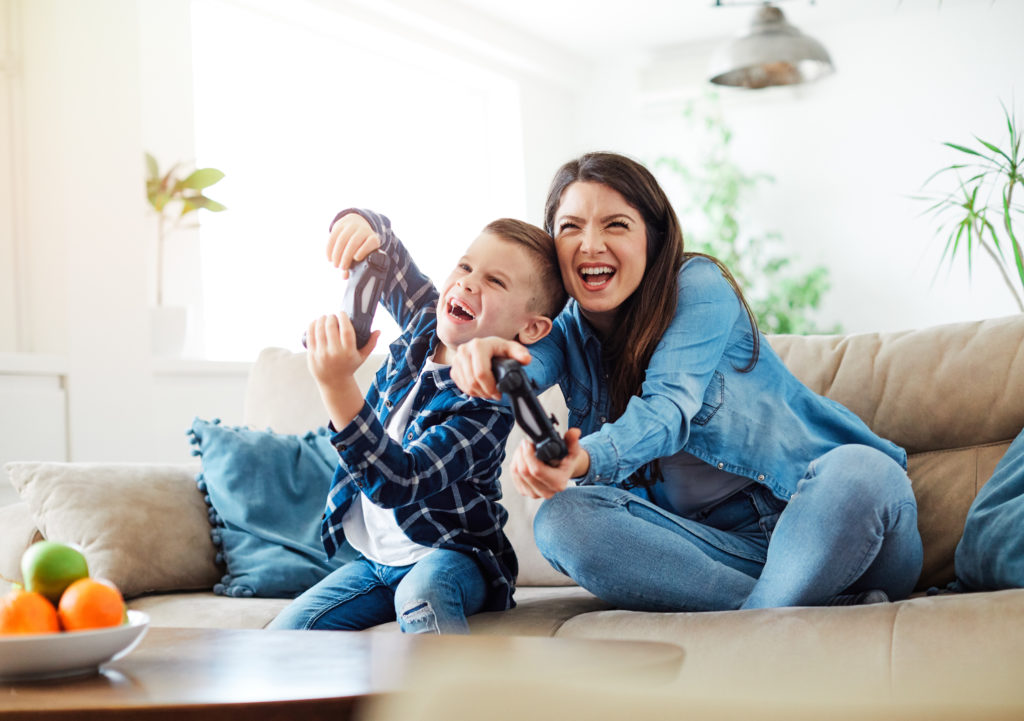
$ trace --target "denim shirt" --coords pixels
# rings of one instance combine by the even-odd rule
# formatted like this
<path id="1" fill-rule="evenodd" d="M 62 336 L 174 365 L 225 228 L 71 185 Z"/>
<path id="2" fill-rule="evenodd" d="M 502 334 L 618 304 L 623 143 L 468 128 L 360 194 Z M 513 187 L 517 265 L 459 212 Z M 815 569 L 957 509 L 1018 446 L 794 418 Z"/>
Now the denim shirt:
<path id="1" fill-rule="evenodd" d="M 558 383 L 567 402 L 570 425 L 582 429 L 581 446 L 590 454 L 590 468 L 579 484 L 620 484 L 646 463 L 684 450 L 717 468 L 747 477 L 768 487 L 778 498 L 788 501 L 812 461 L 841 444 L 861 444 L 880 450 L 906 468 L 906 453 L 902 448 L 880 437 L 847 408 L 810 390 L 791 373 L 761 334 L 759 359 L 751 372 L 739 371 L 749 364 L 753 350 L 753 336 L 747 315 L 735 292 L 713 262 L 699 256 L 685 261 L 678 275 L 678 302 L 676 313 L 649 362 L 640 396 L 633 396 L 622 415 L 611 423 L 607 369 L 603 368 L 601 342 L 582 314 L 579 304 L 572 298 L 555 322 L 552 333 L 529 348 L 533 360 L 525 368 L 542 390 Z"/>

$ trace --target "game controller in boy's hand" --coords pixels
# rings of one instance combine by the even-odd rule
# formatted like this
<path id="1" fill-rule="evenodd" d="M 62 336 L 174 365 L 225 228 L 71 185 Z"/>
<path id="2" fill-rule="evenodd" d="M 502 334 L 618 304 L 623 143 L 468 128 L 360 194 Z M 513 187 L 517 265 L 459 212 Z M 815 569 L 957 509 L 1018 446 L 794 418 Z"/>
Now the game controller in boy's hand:
<path id="1" fill-rule="evenodd" d="M 370 338 L 373 316 L 383 291 L 384 282 L 390 262 L 388 257 L 382 250 L 374 250 L 364 260 L 352 265 L 343 300 L 342 309 L 348 316 L 354 328 L 357 348 L 362 348 Z M 301 342 L 306 346 L 306 335 Z"/>
<path id="2" fill-rule="evenodd" d="M 554 427 L 558 423 L 553 415 L 546 415 L 537 397 L 536 388 L 533 382 L 526 374 L 519 362 L 511 358 L 495 357 L 492 361 L 492 369 L 498 389 L 511 397 L 515 418 L 534 444 L 536 457 L 550 466 L 557 466 L 562 458 L 567 455 L 567 448 L 562 436 L 558 434 Z"/>

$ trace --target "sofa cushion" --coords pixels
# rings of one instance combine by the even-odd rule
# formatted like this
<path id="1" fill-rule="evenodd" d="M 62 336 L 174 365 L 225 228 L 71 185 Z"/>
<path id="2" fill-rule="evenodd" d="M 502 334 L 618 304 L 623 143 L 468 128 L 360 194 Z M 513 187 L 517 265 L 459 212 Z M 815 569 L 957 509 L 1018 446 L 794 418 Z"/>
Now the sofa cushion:
<path id="1" fill-rule="evenodd" d="M 0 593 L 7 592 L 10 583 L 22 581 L 20 561 L 24 552 L 33 542 L 43 539 L 35 524 L 30 508 L 25 501 L 0 506 Z"/>
<path id="2" fill-rule="evenodd" d="M 218 549 L 217 558 L 227 571 L 213 589 L 216 593 L 231 596 L 295 597 L 355 555 L 347 544 L 328 561 L 320 537 L 320 520 L 338 456 L 324 427 L 298 435 L 255 430 L 195 419 L 190 432 L 195 453 L 202 458 L 202 471 L 195 479 L 210 508 L 211 536 Z"/>
<path id="3" fill-rule="evenodd" d="M 129 609 L 145 612 L 150 618 L 151 625 L 161 627 L 214 628 L 233 629 L 262 629 L 274 619 L 291 601 L 287 599 L 273 598 L 240 598 L 218 595 L 208 592 L 173 593 L 143 596 L 131 600 L 128 604 Z"/>
<path id="4" fill-rule="evenodd" d="M 515 593 L 516 607 L 507 611 L 482 613 L 471 615 L 468 619 L 471 635 L 553 636 L 570 619 L 582 614 L 598 611 L 610 610 L 612 607 L 581 587 L 573 585 L 569 587 L 561 586 L 518 586 Z M 397 621 L 372 627 L 369 631 L 400 631 Z"/>
<path id="5" fill-rule="evenodd" d="M 908 471 L 918 506 L 918 523 L 924 550 L 923 569 L 916 589 L 923 590 L 932 587 L 944 587 L 955 580 L 954 563 L 955 550 L 963 530 L 968 511 L 977 493 L 991 476 L 994 469 L 1009 447 L 1009 441 L 970 447 L 915 454 L 908 457 Z"/>
<path id="6" fill-rule="evenodd" d="M 202 495 L 197 492 L 194 479 L 198 466 L 194 464 L 164 465 L 153 464 L 35 463 L 15 462 L 6 466 L 14 487 L 29 507 L 33 522 L 46 539 L 79 546 L 86 557 L 91 575 L 108 578 L 129 598 L 146 592 L 208 588 L 221 576 L 214 562 L 214 553 Z"/>
<path id="7" fill-rule="evenodd" d="M 1024 313 L 1003 318 L 941 325 L 914 331 L 833 336 L 770 336 L 769 341 L 790 370 L 811 389 L 841 403 L 862 418 L 875 432 L 905 448 L 910 454 L 1013 440 L 1024 425 L 1024 352 Z"/>

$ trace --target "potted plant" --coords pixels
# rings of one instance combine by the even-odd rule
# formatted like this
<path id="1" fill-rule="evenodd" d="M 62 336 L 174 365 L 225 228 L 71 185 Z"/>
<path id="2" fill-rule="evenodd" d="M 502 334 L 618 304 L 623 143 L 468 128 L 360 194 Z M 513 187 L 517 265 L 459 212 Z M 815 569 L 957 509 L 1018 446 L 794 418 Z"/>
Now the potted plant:
<path id="1" fill-rule="evenodd" d="M 1024 158 L 1021 154 L 1021 135 L 1014 114 L 1002 105 L 1009 141 L 1002 147 L 975 136 L 976 148 L 949 142 L 943 144 L 957 153 L 958 162 L 941 168 L 924 182 L 925 187 L 941 176 L 955 176 L 955 189 L 947 194 L 915 196 L 933 203 L 925 212 L 933 215 L 939 221 L 938 236 L 946 241 L 939 265 L 948 260 L 951 265 L 962 248 L 971 273 L 975 251 L 980 250 L 995 264 L 1018 309 L 1024 313 L 1024 259 L 1020 243 L 1014 227 L 1024 208 L 1015 192 L 1024 181 Z"/>
<path id="2" fill-rule="evenodd" d="M 156 271 L 155 306 L 152 313 L 153 351 L 160 355 L 174 355 L 180 352 L 186 335 L 187 310 L 183 307 L 164 305 L 164 270 L 167 238 L 173 233 L 181 229 L 198 227 L 198 223 L 184 225 L 191 215 L 203 209 L 213 212 L 220 212 L 226 209 L 224 205 L 206 196 L 204 191 L 224 178 L 224 172 L 214 168 L 201 168 L 185 173 L 179 164 L 172 165 L 166 172 L 162 172 L 153 154 L 145 153 L 147 199 L 157 218 Z"/>
<path id="3" fill-rule="evenodd" d="M 711 95 L 700 113 L 692 102 L 684 112 L 692 130 L 699 123 L 706 136 L 701 157 L 690 165 L 674 155 L 657 158 L 655 168 L 670 171 L 680 184 L 682 191 L 677 205 L 685 222 L 692 225 L 686 231 L 686 249 L 711 255 L 722 261 L 733 274 L 742 289 L 762 331 L 771 334 L 839 333 L 842 329 L 840 324 L 822 325 L 817 321 L 817 310 L 830 287 L 829 270 L 821 265 L 803 269 L 793 262 L 778 232 L 751 233 L 742 228 L 744 203 L 761 182 L 772 182 L 772 177 L 764 173 L 750 174 L 738 165 L 731 157 L 732 131 L 724 119 L 716 95 Z"/>

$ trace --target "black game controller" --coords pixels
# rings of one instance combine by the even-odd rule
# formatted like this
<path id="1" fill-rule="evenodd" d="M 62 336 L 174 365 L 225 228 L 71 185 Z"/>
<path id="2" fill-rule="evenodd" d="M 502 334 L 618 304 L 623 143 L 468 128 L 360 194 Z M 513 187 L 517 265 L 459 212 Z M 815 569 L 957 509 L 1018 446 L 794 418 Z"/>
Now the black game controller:
<path id="1" fill-rule="evenodd" d="M 554 427 L 558 423 L 553 415 L 546 415 L 537 397 L 536 387 L 531 379 L 527 376 L 519 362 L 511 358 L 495 357 L 492 361 L 492 370 L 499 390 L 511 397 L 513 410 L 516 420 L 534 444 L 537 457 L 549 466 L 557 466 L 560 460 L 566 456 L 568 451 L 562 436 L 558 434 Z"/>
<path id="2" fill-rule="evenodd" d="M 382 250 L 375 250 L 362 261 L 354 265 L 351 269 L 342 304 L 342 309 L 348 316 L 354 328 L 357 348 L 362 348 L 370 338 L 373 316 L 383 291 L 384 282 L 390 263 L 388 256 Z M 306 335 L 301 342 L 306 346 Z"/>

